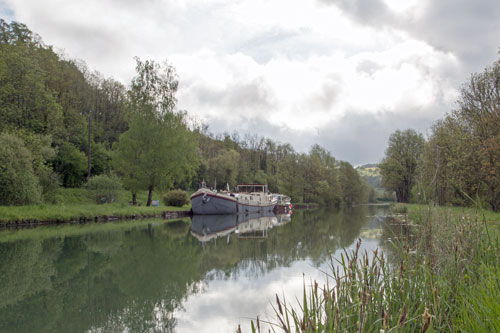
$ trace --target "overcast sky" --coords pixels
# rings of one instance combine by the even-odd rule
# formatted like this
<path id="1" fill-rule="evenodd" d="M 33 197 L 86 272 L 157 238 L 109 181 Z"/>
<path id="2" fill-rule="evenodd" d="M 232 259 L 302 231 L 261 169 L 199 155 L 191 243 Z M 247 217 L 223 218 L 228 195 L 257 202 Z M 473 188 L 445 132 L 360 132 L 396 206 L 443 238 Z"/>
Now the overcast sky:
<path id="1" fill-rule="evenodd" d="M 15 20 L 26 24 L 45 41 L 71 58 L 84 60 L 89 67 L 128 85 L 134 74 L 134 55 L 144 59 L 167 60 L 176 68 L 180 78 L 178 107 L 204 121 L 213 133 L 232 132 L 259 134 L 283 143 L 291 143 L 298 151 L 305 152 L 316 142 L 329 150 L 336 158 L 348 161 L 355 165 L 381 161 L 389 135 L 397 129 L 413 128 L 425 134 L 432 123 L 454 108 L 460 87 L 472 73 L 481 71 L 497 59 L 500 45 L 500 3 L 496 0 L 187 0 L 89 0 L 85 1 L 55 0 L 0 0 L 0 16 L 7 21 Z"/>

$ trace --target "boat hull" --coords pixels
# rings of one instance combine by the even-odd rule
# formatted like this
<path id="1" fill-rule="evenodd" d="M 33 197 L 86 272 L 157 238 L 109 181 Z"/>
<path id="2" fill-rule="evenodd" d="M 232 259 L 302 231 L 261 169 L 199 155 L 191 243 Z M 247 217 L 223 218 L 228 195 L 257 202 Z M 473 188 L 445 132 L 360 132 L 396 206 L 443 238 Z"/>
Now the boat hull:
<path id="1" fill-rule="evenodd" d="M 250 201 L 243 197 L 238 195 L 223 193 L 217 193 L 207 189 L 200 189 L 191 196 L 192 213 L 196 215 L 216 215 L 244 213 L 272 212 L 275 206 L 275 201 L 257 200 Z"/>
<path id="2" fill-rule="evenodd" d="M 241 203 L 238 203 L 238 212 L 243 213 L 249 213 L 268 212 L 272 212 L 275 206 L 275 204 L 263 205 L 253 205 Z"/>
<path id="3" fill-rule="evenodd" d="M 202 215 L 214 215 L 229 214 L 233 214 L 237 213 L 238 209 L 238 203 L 236 199 L 232 197 L 225 195 L 218 194 L 210 191 L 201 191 L 201 190 L 194 193 L 191 197 L 191 202 L 193 214 Z"/>

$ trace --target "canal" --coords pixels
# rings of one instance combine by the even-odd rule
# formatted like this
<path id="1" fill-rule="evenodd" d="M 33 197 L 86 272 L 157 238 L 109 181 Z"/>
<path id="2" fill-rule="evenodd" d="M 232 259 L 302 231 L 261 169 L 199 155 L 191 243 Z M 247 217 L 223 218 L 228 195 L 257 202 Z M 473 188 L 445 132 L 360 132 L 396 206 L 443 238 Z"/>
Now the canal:
<path id="1" fill-rule="evenodd" d="M 294 306 L 302 296 L 304 286 L 315 280 L 323 283 L 329 270 L 330 258 L 339 258 L 343 248 L 353 248 L 358 238 L 362 239 L 361 250 L 369 252 L 382 245 L 382 229 L 387 208 L 378 206 L 364 206 L 341 211 L 323 210 L 296 211 L 290 216 L 252 216 L 198 217 L 171 221 L 161 220 L 128 221 L 111 223 L 57 226 L 0 231 L 0 332 L 234 332 L 239 324 L 244 332 L 250 331 L 250 320 L 258 316 L 263 320 L 271 319 L 276 295 L 283 296 Z"/>

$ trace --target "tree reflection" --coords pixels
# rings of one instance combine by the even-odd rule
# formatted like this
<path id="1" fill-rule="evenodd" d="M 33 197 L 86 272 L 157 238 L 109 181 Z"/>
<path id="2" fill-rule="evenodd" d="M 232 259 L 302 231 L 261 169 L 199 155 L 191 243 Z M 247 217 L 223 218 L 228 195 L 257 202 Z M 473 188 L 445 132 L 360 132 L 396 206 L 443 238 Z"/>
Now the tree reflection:
<path id="1" fill-rule="evenodd" d="M 200 292 L 206 282 L 212 279 L 236 279 L 240 277 L 257 278 L 279 267 L 292 265 L 294 261 L 307 259 L 317 266 L 328 260 L 329 254 L 342 247 L 349 247 L 358 236 L 362 227 L 369 221 L 370 212 L 364 207 L 345 211 L 320 210 L 295 212 L 291 221 L 284 217 L 264 216 L 234 221 L 229 217 L 220 222 L 193 221 L 192 227 L 185 221 L 164 222 L 158 221 L 147 224 L 127 224 L 123 227 L 113 228 L 109 225 L 77 226 L 61 230 L 57 228 L 42 229 L 39 233 L 26 232 L 27 238 L 17 237 L 15 241 L 0 241 L 0 274 L 2 281 L 0 292 L 0 332 L 50 332 L 113 331 L 150 332 L 174 330 L 176 323 L 173 313 L 182 308 L 183 301 L 189 296 Z M 227 231 L 214 230 L 217 223 Z M 215 237 L 209 235 L 215 231 Z"/>

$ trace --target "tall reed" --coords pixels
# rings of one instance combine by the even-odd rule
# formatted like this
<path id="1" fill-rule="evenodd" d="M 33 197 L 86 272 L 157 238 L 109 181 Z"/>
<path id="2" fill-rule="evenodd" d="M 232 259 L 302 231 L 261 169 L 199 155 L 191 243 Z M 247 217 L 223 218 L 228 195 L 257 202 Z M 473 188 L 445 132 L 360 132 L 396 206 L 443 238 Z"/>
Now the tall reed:
<path id="1" fill-rule="evenodd" d="M 484 222 L 476 215 L 455 214 L 450 210 L 429 207 L 425 209 L 410 210 L 404 217 L 387 222 L 384 232 L 388 239 L 385 248 L 391 259 L 377 249 L 372 254 L 360 252 L 361 238 L 353 251 L 344 250 L 339 260 L 330 258 L 330 274 L 325 285 L 319 286 L 315 280 L 304 286 L 303 299 L 295 306 L 276 295 L 275 317 L 270 324 L 272 332 L 372 332 L 495 331 L 500 331 L 500 306 L 497 302 L 500 292 L 499 245 L 487 235 Z M 256 325 L 251 323 L 252 332 L 261 332 L 261 326 L 258 320 Z"/>

